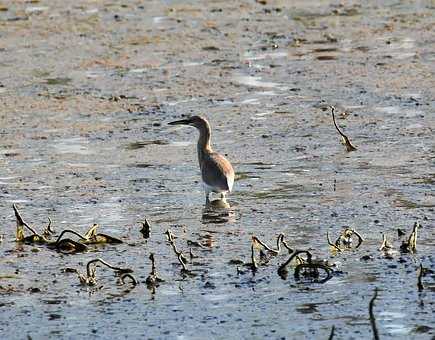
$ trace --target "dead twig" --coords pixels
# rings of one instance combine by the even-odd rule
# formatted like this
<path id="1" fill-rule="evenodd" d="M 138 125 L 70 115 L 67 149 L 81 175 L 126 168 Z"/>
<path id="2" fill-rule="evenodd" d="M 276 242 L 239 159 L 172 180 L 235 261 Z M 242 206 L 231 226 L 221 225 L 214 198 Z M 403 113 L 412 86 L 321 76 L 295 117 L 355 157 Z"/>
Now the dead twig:
<path id="1" fill-rule="evenodd" d="M 335 325 L 333 325 L 331 329 L 330 336 L 329 334 L 328 340 L 332 340 L 334 338 L 335 334 Z"/>
<path id="2" fill-rule="evenodd" d="M 387 251 L 393 248 L 392 244 L 388 241 L 385 234 L 382 234 L 383 238 L 383 241 L 379 249 L 379 251 Z"/>
<path id="3" fill-rule="evenodd" d="M 22 227 L 26 227 L 29 230 L 35 235 L 38 235 L 38 233 L 24 221 L 16 205 L 17 204 L 13 204 L 13 209 L 15 214 L 17 227 L 16 228 L 16 240 L 19 241 L 23 241 L 25 237 L 24 236 L 24 228 Z"/>
<path id="4" fill-rule="evenodd" d="M 125 273 L 120 276 L 120 281 L 122 285 L 124 285 L 127 278 L 130 279 L 131 282 L 133 286 L 135 286 L 139 283 L 133 275 L 129 273 Z"/>
<path id="5" fill-rule="evenodd" d="M 294 273 L 294 276 L 296 280 L 300 280 L 301 272 L 303 270 L 308 269 L 309 271 L 304 273 L 303 275 L 317 280 L 316 282 L 321 283 L 323 283 L 327 281 L 332 278 L 332 274 L 333 272 L 331 268 L 326 265 L 322 263 L 301 263 L 296 266 Z M 323 270 L 326 274 L 326 277 L 320 280 L 317 279 L 320 277 L 319 269 Z"/>
<path id="6" fill-rule="evenodd" d="M 86 240 L 86 237 L 81 234 L 80 233 L 70 229 L 66 229 L 62 231 L 55 242 L 56 243 L 58 244 L 61 240 L 64 234 L 65 235 L 66 233 L 70 233 L 75 235 L 79 237 L 80 239 L 85 240 Z"/>
<path id="7" fill-rule="evenodd" d="M 150 227 L 151 227 L 147 219 L 145 217 L 144 222 L 140 222 L 138 223 L 142 224 L 142 228 L 140 229 L 140 233 L 143 235 L 144 239 L 149 239 L 150 235 Z"/>
<path id="8" fill-rule="evenodd" d="M 307 262 L 311 262 L 311 260 L 312 256 L 310 252 L 305 250 L 295 250 L 297 251 L 293 252 L 287 260 L 287 261 L 282 264 L 278 269 L 278 274 L 284 279 L 287 277 L 288 271 L 286 267 L 289 265 L 292 260 L 300 254 L 302 254 L 302 253 L 307 255 Z"/>
<path id="9" fill-rule="evenodd" d="M 253 241 L 251 244 L 251 267 L 254 272 L 256 271 L 258 267 L 255 257 L 255 247 Z"/>
<path id="10" fill-rule="evenodd" d="M 375 300 L 376 300 L 378 294 L 378 290 L 379 289 L 375 288 L 374 293 L 374 295 L 370 301 L 369 306 L 369 313 L 370 321 L 373 333 L 373 336 L 375 340 L 379 340 L 379 336 L 378 331 L 376 324 L 376 321 L 373 310 Z"/>
<path id="11" fill-rule="evenodd" d="M 339 134 L 341 135 L 343 144 L 345 145 L 347 152 L 349 152 L 357 150 L 357 148 L 351 144 L 351 143 L 348 137 L 341 131 L 336 122 L 335 116 L 334 111 L 335 113 L 335 108 L 334 106 L 330 106 L 331 111 L 334 125 Z"/>
<path id="12" fill-rule="evenodd" d="M 158 286 L 160 282 L 164 282 L 165 280 L 159 277 L 159 276 L 156 269 L 155 262 L 154 254 L 152 253 L 150 253 L 149 259 L 151 260 L 151 264 L 152 266 L 151 271 L 149 275 L 146 280 L 146 282 L 148 289 L 153 289 Z"/>
<path id="13" fill-rule="evenodd" d="M 182 266 L 182 270 L 188 272 L 188 270 L 186 266 L 187 261 L 188 263 L 187 259 L 182 252 L 183 251 L 179 251 L 176 246 L 174 240 L 174 236 L 170 230 L 168 229 L 165 233 L 165 234 L 167 237 L 168 241 L 172 247 L 173 250 L 176 255 L 179 262 Z"/>
<path id="14" fill-rule="evenodd" d="M 46 237 L 51 237 L 51 235 L 55 233 L 54 229 L 52 227 L 52 221 L 50 217 L 48 217 L 48 220 L 49 222 L 45 229 L 44 228 L 43 235 Z"/>
<path id="15" fill-rule="evenodd" d="M 96 271 L 92 269 L 91 265 L 95 263 L 100 263 L 106 266 L 111 269 L 120 274 L 128 273 L 132 273 L 133 271 L 132 269 L 128 268 L 126 268 L 116 267 L 101 259 L 102 258 L 98 258 L 89 261 L 86 266 L 87 272 L 88 277 L 92 275 L 93 271 L 94 273 Z"/>
<path id="16" fill-rule="evenodd" d="M 278 238 L 278 244 L 282 244 L 288 251 L 289 254 L 293 253 L 294 250 L 288 246 L 288 245 L 284 239 L 284 234 L 280 234 L 282 235 L 280 243 Z M 279 250 L 280 252 L 280 249 Z"/>
<path id="17" fill-rule="evenodd" d="M 421 292 L 424 290 L 424 286 L 422 280 L 422 278 L 425 274 L 425 267 L 424 269 L 422 265 L 420 262 L 418 277 L 417 288 L 418 286 L 418 291 Z"/>
<path id="18" fill-rule="evenodd" d="M 253 242 L 257 242 L 259 244 L 264 248 L 270 252 L 275 255 L 279 254 L 279 251 L 273 249 L 268 246 L 258 238 L 256 236 L 252 236 L 252 240 Z M 278 238 L 279 240 L 279 237 Z"/>

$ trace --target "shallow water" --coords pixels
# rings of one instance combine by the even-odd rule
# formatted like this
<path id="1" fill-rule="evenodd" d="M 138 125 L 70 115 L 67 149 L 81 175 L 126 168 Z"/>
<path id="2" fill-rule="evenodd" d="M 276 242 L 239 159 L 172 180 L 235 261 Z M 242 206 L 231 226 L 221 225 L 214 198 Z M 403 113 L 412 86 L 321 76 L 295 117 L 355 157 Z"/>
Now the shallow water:
<path id="1" fill-rule="evenodd" d="M 374 309 L 381 338 L 430 339 L 435 336 L 433 321 L 435 284 L 433 275 L 424 276 L 425 291 L 417 291 L 417 269 L 420 262 L 427 268 L 434 269 L 434 90 L 433 2 L 388 2 L 338 5 L 326 1 L 312 2 L 178 2 L 90 2 L 40 1 L 36 4 L 6 2 L 0 14 L 1 35 L 0 52 L 1 143 L 0 148 L 1 228 L 0 259 L 0 326 L 2 338 L 17 339 L 132 337 L 198 339 L 212 337 L 313 339 L 327 338 L 334 324 L 337 338 L 356 339 L 372 337 L 367 307 L 375 286 L 380 289 Z M 213 145 L 233 162 L 237 175 L 230 211 L 205 211 L 195 149 L 197 134 L 193 129 L 169 126 L 165 123 L 190 114 L 206 114 L 213 127 Z M 326 284 L 298 284 L 292 274 L 282 281 L 276 270 L 288 257 L 282 255 L 254 273 L 229 262 L 236 259 L 249 262 L 252 234 L 272 246 L 281 231 L 293 248 L 310 249 L 316 256 L 337 264 L 337 273 Z M 50 215 L 57 232 L 70 227 L 84 233 L 92 223 L 100 223 L 100 231 L 124 240 L 120 245 L 93 246 L 86 254 L 64 255 L 39 245 L 16 244 L 12 203 L 17 203 L 26 221 L 42 232 Z M 100 290 L 83 288 L 75 274 L 62 272 L 68 266 L 84 272 L 86 261 L 97 257 L 134 270 L 139 286 L 118 286 L 111 270 L 96 269 Z M 398 253 L 390 260 L 378 251 L 384 232 L 398 249 L 397 227 L 409 233 L 415 220 L 421 222 L 416 255 Z M 326 242 L 326 230 L 335 238 L 346 224 L 353 227 L 366 238 L 360 249 L 333 256 Z M 184 277 L 163 232 L 170 228 L 177 237 L 176 245 L 187 254 L 190 247 L 197 256 L 188 266 L 197 276 Z M 328 104 L 338 107 L 338 123 L 359 150 L 347 154 L 332 124 Z M 152 267 L 147 256 L 155 252 L 158 272 L 166 281 L 152 294 L 144 283 Z M 147 217 L 151 224 L 151 239 L 142 238 L 139 222 Z M 200 242 L 204 247 L 193 247 L 188 241 Z"/>

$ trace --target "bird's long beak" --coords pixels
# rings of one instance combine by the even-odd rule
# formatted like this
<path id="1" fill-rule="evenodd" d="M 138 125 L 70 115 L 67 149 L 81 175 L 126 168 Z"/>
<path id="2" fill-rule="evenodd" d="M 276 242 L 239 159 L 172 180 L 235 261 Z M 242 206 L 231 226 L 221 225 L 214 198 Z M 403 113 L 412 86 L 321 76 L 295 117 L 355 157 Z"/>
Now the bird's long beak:
<path id="1" fill-rule="evenodd" d="M 188 119 L 183 119 L 185 120 L 180 120 L 167 123 L 170 125 L 188 125 L 192 122 Z"/>

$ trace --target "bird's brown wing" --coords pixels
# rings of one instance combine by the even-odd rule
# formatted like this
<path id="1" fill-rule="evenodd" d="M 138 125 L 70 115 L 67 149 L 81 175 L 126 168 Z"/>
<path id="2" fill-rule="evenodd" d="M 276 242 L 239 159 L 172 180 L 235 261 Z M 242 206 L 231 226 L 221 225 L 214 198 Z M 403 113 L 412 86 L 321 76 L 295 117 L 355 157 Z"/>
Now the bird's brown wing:
<path id="1" fill-rule="evenodd" d="M 232 166 L 230 162 L 223 156 L 217 153 L 213 152 L 212 153 L 206 154 L 202 162 L 201 167 L 202 178 L 205 183 L 206 184 L 211 187 L 217 189 L 217 191 L 231 191 L 233 186 L 234 178 L 234 171 Z"/>

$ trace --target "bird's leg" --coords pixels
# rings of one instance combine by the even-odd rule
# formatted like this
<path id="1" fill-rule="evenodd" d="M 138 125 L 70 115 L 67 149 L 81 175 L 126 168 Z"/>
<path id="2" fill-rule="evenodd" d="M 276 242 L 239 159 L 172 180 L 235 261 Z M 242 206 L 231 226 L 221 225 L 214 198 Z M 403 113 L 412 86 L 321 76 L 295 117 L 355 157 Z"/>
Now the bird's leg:
<path id="1" fill-rule="evenodd" d="M 226 202 L 226 197 L 225 192 L 221 192 L 220 197 L 221 195 L 221 200 L 224 202 Z"/>
<path id="2" fill-rule="evenodd" d="M 206 199 L 206 206 L 210 204 L 209 194 L 211 194 L 207 191 L 205 191 Z"/>

